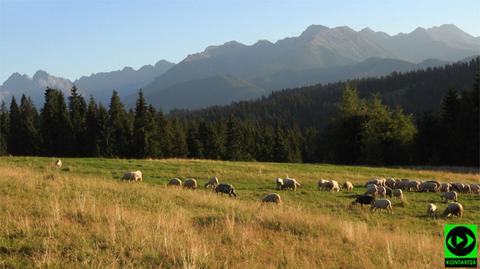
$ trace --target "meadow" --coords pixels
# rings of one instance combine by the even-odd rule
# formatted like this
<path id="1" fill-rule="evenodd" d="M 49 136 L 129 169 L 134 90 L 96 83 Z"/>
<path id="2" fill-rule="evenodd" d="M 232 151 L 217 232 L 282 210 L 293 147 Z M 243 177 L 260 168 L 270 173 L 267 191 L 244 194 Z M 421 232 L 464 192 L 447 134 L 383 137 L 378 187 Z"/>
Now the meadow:
<path id="1" fill-rule="evenodd" d="M 292 164 L 171 159 L 161 160 L 134 160 L 87 158 L 62 158 L 64 166 L 60 169 L 51 168 L 52 158 L 30 157 L 1 157 L 0 165 L 0 268 L 293 268 L 443 268 L 443 224 L 448 223 L 480 223 L 480 195 L 460 195 L 459 200 L 465 207 L 464 218 L 434 219 L 428 218 L 425 212 L 427 203 L 435 202 L 441 212 L 445 207 L 438 193 L 420 193 L 406 192 L 406 202 L 393 198 L 393 214 L 382 212 L 371 213 L 369 207 L 350 206 L 356 195 L 364 192 L 363 183 L 377 176 L 402 178 L 431 179 L 450 182 L 480 183 L 480 174 L 475 169 L 431 167 L 393 167 L 389 168 L 316 164 Z M 222 182 L 234 184 L 238 194 L 237 200 L 205 189 L 202 185 L 214 174 Z M 355 184 L 354 192 L 333 193 L 317 190 L 316 183 L 320 178 L 334 179 L 342 183 L 347 180 Z M 201 186 L 197 191 L 165 187 L 171 177 L 196 178 Z M 275 177 L 295 177 L 303 185 L 296 191 L 275 191 Z M 130 183 L 120 181 L 122 174 L 130 170 L 142 170 L 144 182 Z M 282 195 L 283 204 L 261 204 L 261 198 L 272 191 Z"/>

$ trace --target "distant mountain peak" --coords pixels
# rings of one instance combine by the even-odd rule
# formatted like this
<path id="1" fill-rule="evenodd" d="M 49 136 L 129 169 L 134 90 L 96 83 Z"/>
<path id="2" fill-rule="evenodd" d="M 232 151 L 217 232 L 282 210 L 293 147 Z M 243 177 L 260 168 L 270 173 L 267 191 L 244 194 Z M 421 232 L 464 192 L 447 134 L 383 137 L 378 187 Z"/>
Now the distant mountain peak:
<path id="1" fill-rule="evenodd" d="M 316 35 L 324 31 L 330 30 L 331 29 L 327 27 L 322 25 L 310 25 L 304 30 L 300 36 L 303 37 L 311 37 Z"/>
<path id="2" fill-rule="evenodd" d="M 42 70 L 38 70 L 33 76 L 33 80 L 37 81 L 41 79 L 48 79 L 49 75 L 50 76 L 47 72 Z"/>

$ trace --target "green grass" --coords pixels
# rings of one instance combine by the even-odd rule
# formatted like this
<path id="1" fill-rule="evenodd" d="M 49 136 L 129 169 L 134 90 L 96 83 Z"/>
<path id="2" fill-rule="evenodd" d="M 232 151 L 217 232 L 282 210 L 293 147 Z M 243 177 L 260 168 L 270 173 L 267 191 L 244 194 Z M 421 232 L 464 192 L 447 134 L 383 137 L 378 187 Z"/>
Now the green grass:
<path id="1" fill-rule="evenodd" d="M 465 207 L 465 217 L 433 220 L 425 216 L 426 203 L 434 202 L 441 212 L 445 206 L 437 193 L 406 193 L 406 204 L 392 197 L 394 213 L 377 212 L 372 214 L 369 209 L 349 206 L 354 196 L 364 192 L 363 183 L 371 178 L 380 176 L 401 178 L 430 179 L 451 182 L 480 182 L 480 175 L 471 169 L 445 168 L 378 168 L 353 166 L 209 161 L 201 160 L 131 160 L 88 158 L 62 158 L 63 168 L 58 170 L 50 168 L 53 158 L 29 157 L 0 157 L 0 170 L 8 176 L 0 180 L 0 218 L 8 221 L 0 231 L 0 266 L 27 267 L 35 266 L 44 267 L 189 267 L 193 268 L 228 267 L 343 267 L 366 268 L 383 265 L 397 268 L 420 267 L 437 267 L 441 265 L 442 233 L 444 223 L 480 223 L 480 195 L 460 195 L 459 200 Z M 208 178 L 215 175 L 222 182 L 233 184 L 237 188 L 238 199 L 231 199 L 202 188 Z M 356 186 L 352 193 L 343 192 L 333 193 L 317 190 L 316 183 L 320 178 L 334 179 L 342 183 L 348 179 Z M 194 191 L 165 187 L 171 177 L 198 179 L 200 188 Z M 275 191 L 275 177 L 295 177 L 303 185 L 296 191 Z M 162 223 L 170 232 L 191 229 L 193 233 L 179 236 L 171 242 L 172 248 L 158 249 L 157 245 L 173 239 L 158 231 L 155 223 Z M 144 183 L 126 183 L 119 180 L 124 172 L 131 170 L 142 170 Z M 259 200 L 269 192 L 278 192 L 284 201 L 284 205 L 260 205 Z M 399 257 L 374 257 L 374 251 L 385 251 L 385 247 L 400 251 L 412 251 L 411 256 Z M 391 243 L 375 242 L 371 249 L 359 251 L 363 244 L 369 244 L 369 238 L 357 238 L 355 234 L 368 234 L 370 229 L 379 230 L 372 237 Z M 349 253 L 351 257 L 344 261 L 332 256 L 331 261 L 315 258 L 319 254 L 334 255 L 334 251 Z M 222 263 L 217 264 L 208 249 L 219 244 Z M 270 251 L 274 245 L 281 245 L 283 253 L 279 261 Z M 331 253 L 323 249 L 322 241 L 336 240 Z M 422 246 L 437 252 L 421 254 L 413 251 Z M 197 249 L 195 253 L 183 253 L 186 246 Z M 214 232 L 231 226 L 233 230 L 225 230 L 217 237 Z M 249 247 L 238 245 L 237 238 L 249 243 Z M 54 175 L 55 180 L 45 180 L 45 175 Z M 292 257 L 287 253 L 289 248 L 296 249 Z M 283 234 L 278 240 L 271 238 L 277 233 Z M 242 263 L 241 258 L 245 255 L 253 255 Z M 156 238 L 152 232 L 159 233 L 163 238 Z M 404 243 L 391 242 L 396 237 Z M 226 258 L 230 252 L 235 253 L 231 259 Z M 70 255 L 64 262 L 62 255 Z M 44 240 L 53 240 L 52 246 Z M 418 244 L 410 249 L 409 244 Z M 341 235 L 345 229 L 348 235 Z"/>

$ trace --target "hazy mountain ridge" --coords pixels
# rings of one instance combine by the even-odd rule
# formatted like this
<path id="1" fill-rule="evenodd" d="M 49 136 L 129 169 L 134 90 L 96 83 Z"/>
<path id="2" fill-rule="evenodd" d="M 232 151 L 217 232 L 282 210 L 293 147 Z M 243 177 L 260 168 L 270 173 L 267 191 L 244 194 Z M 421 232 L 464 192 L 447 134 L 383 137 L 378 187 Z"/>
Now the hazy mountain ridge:
<path id="1" fill-rule="evenodd" d="M 175 64 L 162 60 L 153 65 L 146 65 L 136 70 L 130 67 L 125 67 L 121 70 L 91 74 L 90 76 L 83 76 L 73 82 L 64 78 L 54 76 L 42 70 L 37 71 L 33 77 L 16 73 L 12 74 L 0 87 L 0 99 L 6 101 L 13 95 L 18 99 L 23 94 L 30 96 L 36 105 L 43 105 L 44 97 L 44 92 L 47 87 L 59 89 L 63 91 L 67 97 L 73 85 L 76 85 L 83 96 L 87 98 L 92 95 L 99 101 L 107 105 L 113 90 L 117 90 L 122 97 L 133 93 L 143 86 L 149 83 L 156 77 L 161 75 Z"/>
<path id="2" fill-rule="evenodd" d="M 391 36 L 383 32 L 376 32 L 368 28 L 357 31 L 345 26 L 332 28 L 320 25 L 311 25 L 297 37 L 291 37 L 272 42 L 261 40 L 252 45 L 245 45 L 235 41 L 231 41 L 218 46 L 209 46 L 202 52 L 189 55 L 181 62 L 143 88 L 146 96 L 161 100 L 163 90 L 175 84 L 212 77 L 218 75 L 226 75 L 245 80 L 261 88 L 273 90 L 304 85 L 329 82 L 359 77 L 384 75 L 394 71 L 407 71 L 438 64 L 455 61 L 473 55 L 480 55 L 480 44 L 477 38 L 464 32 L 453 25 L 444 25 L 427 29 L 419 27 L 410 33 Z M 377 66 L 367 65 L 365 61 L 371 58 L 383 58 L 392 60 L 378 61 Z M 168 105 L 172 107 L 186 107 L 181 103 Z M 427 59 L 437 59 L 438 61 L 428 63 Z M 132 94 L 127 100 L 134 99 Z M 362 66 L 367 70 L 359 70 Z M 154 106 L 161 106 L 158 102 Z"/>

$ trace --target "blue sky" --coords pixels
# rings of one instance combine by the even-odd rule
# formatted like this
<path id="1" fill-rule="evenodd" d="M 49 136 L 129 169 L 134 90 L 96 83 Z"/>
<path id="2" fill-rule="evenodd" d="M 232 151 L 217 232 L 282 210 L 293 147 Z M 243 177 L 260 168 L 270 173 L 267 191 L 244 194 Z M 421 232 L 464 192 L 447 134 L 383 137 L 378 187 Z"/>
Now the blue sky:
<path id="1" fill-rule="evenodd" d="M 400 1 L 384 0 L 319 1 L 295 0 L 211 0 L 207 1 L 195 0 L 168 1 L 72 0 L 45 1 L 41 0 L 0 0 L 0 84 L 14 72 L 25 73 L 31 76 L 38 69 L 73 80 L 81 76 L 97 72 L 117 70 L 127 66 L 138 68 L 146 64 L 152 64 L 161 59 L 178 62 L 191 53 L 203 51 L 205 47 L 234 40 L 250 45 L 260 39 L 267 39 L 274 42 L 281 38 L 298 35 L 310 24 L 322 24 L 330 27 L 347 25 L 356 30 L 366 27 L 392 34 L 412 31 L 418 26 L 429 27 L 451 22 L 474 36 L 480 36 L 480 0 L 451 1 L 437 0 L 404 0 Z"/>

